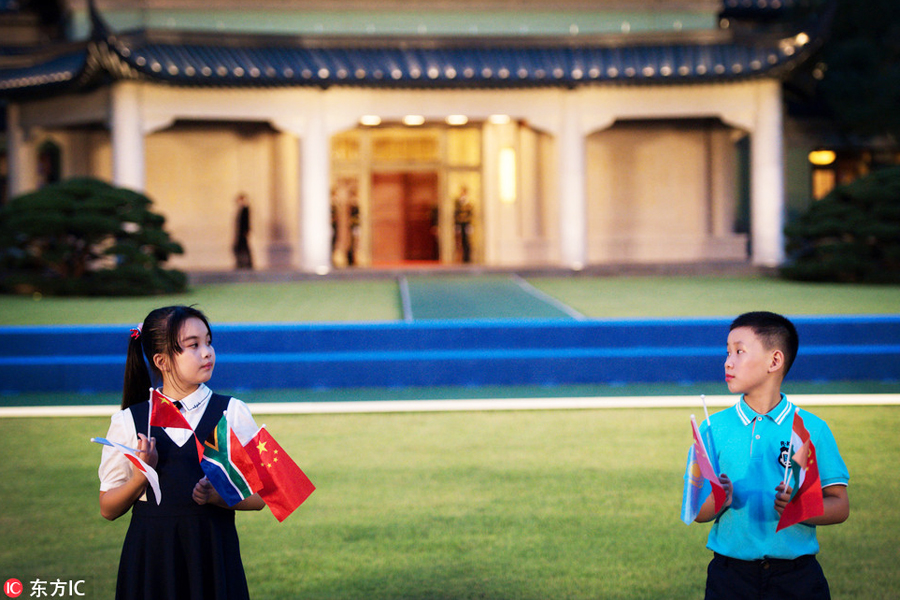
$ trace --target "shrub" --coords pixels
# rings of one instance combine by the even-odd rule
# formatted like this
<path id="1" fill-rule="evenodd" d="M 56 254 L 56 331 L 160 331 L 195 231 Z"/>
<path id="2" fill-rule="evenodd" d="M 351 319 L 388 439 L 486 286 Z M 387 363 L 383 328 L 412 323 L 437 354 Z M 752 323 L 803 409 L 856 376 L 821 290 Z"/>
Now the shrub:
<path id="1" fill-rule="evenodd" d="M 807 212 L 785 228 L 789 260 L 781 269 L 782 275 L 793 280 L 882 283 L 900 282 L 900 167 L 892 167 L 874 172 L 849 184 L 837 187 L 823 199 L 813 204 Z"/>
<path id="2" fill-rule="evenodd" d="M 181 271 L 164 269 L 161 265 L 172 255 L 183 253 L 183 248 L 171 239 L 164 229 L 164 217 L 150 211 L 151 200 L 139 193 L 90 178 L 75 178 L 14 198 L 0 210 L 0 291 L 57 295 L 144 295 L 184 291 L 187 277 Z"/>

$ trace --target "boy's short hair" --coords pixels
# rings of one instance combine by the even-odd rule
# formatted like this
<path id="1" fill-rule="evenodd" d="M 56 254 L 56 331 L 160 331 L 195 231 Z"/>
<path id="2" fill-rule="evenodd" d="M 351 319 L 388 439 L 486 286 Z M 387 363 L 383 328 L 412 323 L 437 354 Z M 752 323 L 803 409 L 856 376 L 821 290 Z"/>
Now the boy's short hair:
<path id="1" fill-rule="evenodd" d="M 775 313 L 764 311 L 756 311 L 742 314 L 735 319 L 731 324 L 729 331 L 742 327 L 750 328 L 760 339 L 767 349 L 778 349 L 783 352 L 785 361 L 784 375 L 788 373 L 797 355 L 799 346 L 799 337 L 793 323 L 785 317 Z"/>

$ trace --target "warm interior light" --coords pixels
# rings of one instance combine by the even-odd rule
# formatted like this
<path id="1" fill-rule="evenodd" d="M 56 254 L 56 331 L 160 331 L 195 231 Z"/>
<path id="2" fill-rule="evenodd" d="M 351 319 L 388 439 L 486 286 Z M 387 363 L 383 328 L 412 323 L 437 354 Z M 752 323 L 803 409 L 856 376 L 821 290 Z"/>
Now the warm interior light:
<path id="1" fill-rule="evenodd" d="M 826 166 L 832 164 L 836 159 L 836 155 L 835 151 L 822 149 L 820 150 L 815 150 L 809 153 L 808 158 L 809 162 L 817 166 Z"/>
<path id="2" fill-rule="evenodd" d="M 489 122 L 496 125 L 501 125 L 508 124 L 511 120 L 509 115 L 496 114 L 489 117 Z"/>
<path id="3" fill-rule="evenodd" d="M 448 115 L 445 120 L 448 125 L 455 126 L 459 126 L 464 125 L 468 122 L 468 118 L 464 115 Z"/>
<path id="4" fill-rule="evenodd" d="M 499 167 L 500 183 L 499 188 L 500 198 L 502 202 L 511 203 L 515 201 L 516 197 L 516 181 L 517 177 L 516 166 L 516 152 L 512 147 L 501 148 L 499 155 Z"/>
<path id="5" fill-rule="evenodd" d="M 408 115 L 403 118 L 403 123 L 408 126 L 419 126 L 425 123 L 425 117 L 420 115 Z"/>
<path id="6" fill-rule="evenodd" d="M 382 121 L 380 117 L 376 115 L 365 115 L 360 118 L 360 124 L 366 126 L 370 126 L 372 127 L 380 125 Z"/>

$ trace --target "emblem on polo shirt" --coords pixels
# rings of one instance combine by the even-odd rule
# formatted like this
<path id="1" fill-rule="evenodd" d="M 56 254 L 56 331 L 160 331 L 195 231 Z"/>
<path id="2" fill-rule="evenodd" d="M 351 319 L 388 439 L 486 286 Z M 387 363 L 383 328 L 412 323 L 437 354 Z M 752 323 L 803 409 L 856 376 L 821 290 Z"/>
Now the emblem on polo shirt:
<path id="1" fill-rule="evenodd" d="M 789 441 L 782 441 L 779 456 L 778 461 L 781 467 L 786 468 L 789 463 L 789 459 L 788 455 L 789 449 Z"/>

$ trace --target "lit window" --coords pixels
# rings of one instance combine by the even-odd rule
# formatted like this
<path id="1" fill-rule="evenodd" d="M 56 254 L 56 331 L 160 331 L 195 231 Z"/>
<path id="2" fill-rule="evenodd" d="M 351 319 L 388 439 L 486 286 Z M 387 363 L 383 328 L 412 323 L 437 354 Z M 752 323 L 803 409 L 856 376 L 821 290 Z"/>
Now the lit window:
<path id="1" fill-rule="evenodd" d="M 500 150 L 499 157 L 500 189 L 500 201 L 507 203 L 515 202 L 517 190 L 516 153 L 513 148 L 509 147 Z"/>

